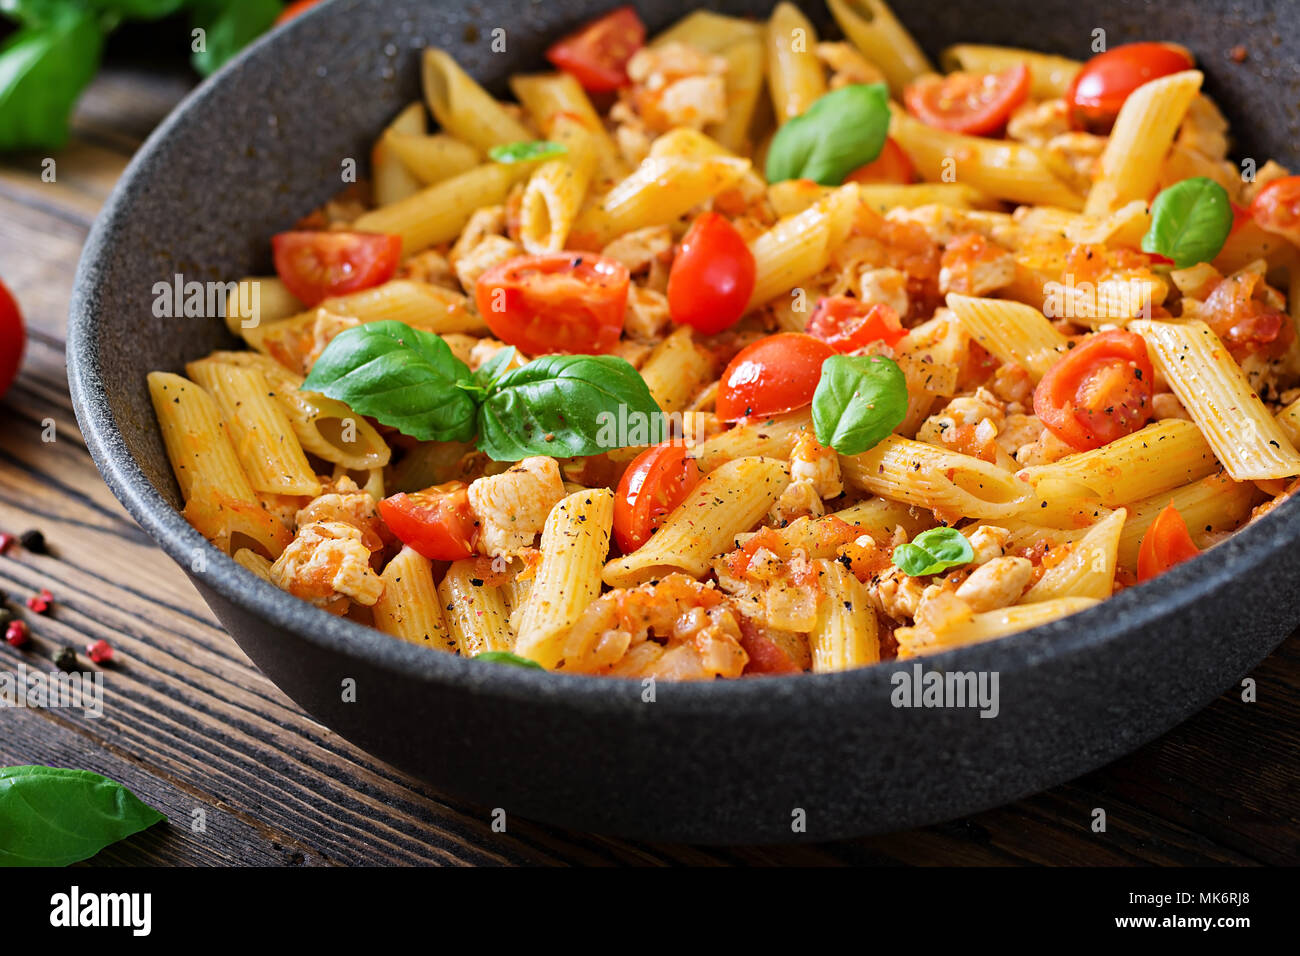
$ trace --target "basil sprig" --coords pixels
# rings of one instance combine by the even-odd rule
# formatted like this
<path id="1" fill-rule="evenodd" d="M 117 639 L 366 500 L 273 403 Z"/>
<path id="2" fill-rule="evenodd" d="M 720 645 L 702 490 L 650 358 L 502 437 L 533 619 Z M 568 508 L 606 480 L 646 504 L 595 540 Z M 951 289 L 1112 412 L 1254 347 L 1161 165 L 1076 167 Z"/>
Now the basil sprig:
<path id="1" fill-rule="evenodd" d="M 973 561 L 975 556 L 969 540 L 957 529 L 949 527 L 938 527 L 921 532 L 909 543 L 902 544 L 896 547 L 892 556 L 893 563 L 908 575 L 914 577 L 936 574 Z"/>
<path id="2" fill-rule="evenodd" d="M 561 143 L 543 140 L 520 141 L 491 147 L 488 151 L 489 158 L 498 163 L 513 163 L 552 158 L 567 153 L 567 148 Z"/>
<path id="3" fill-rule="evenodd" d="M 541 664 L 531 659 L 505 651 L 486 651 L 474 656 L 471 660 L 503 664 L 530 669 L 544 669 Z"/>
<path id="4" fill-rule="evenodd" d="M 902 422 L 907 413 L 908 397 L 905 377 L 897 364 L 885 356 L 834 355 L 824 361 L 812 405 L 812 420 L 817 441 L 844 455 L 855 455 L 874 447 Z"/>
<path id="5" fill-rule="evenodd" d="M 1182 269 L 1213 259 L 1222 248 L 1232 228 L 1233 213 L 1228 193 L 1219 184 L 1205 177 L 1195 177 L 1172 185 L 1158 194 L 1151 208 L 1151 224 L 1141 243 L 1142 250 L 1172 259 L 1175 268 Z"/>
<path id="6" fill-rule="evenodd" d="M 123 785 L 90 771 L 36 766 L 0 767 L 0 866 L 63 866 L 92 857 L 105 847 L 164 820 L 164 815 L 142 802 Z"/>
<path id="7" fill-rule="evenodd" d="M 859 167 L 876 159 L 884 146 L 890 122 L 887 87 L 883 84 L 856 84 L 842 87 L 821 97 L 802 115 L 788 119 L 771 140 L 766 162 L 766 178 L 772 183 L 792 179 L 809 179 L 823 185 L 840 185 L 847 175 Z"/>
<path id="8" fill-rule="evenodd" d="M 596 454 L 617 447 L 615 435 L 637 431 L 609 427 L 620 418 L 653 426 L 662 414 L 638 372 L 623 359 L 606 355 L 551 355 L 504 373 L 515 351 L 503 350 L 472 374 L 439 336 L 391 320 L 358 325 L 335 336 L 317 360 L 301 388 L 340 400 L 358 412 L 420 440 L 471 441 L 477 434 L 478 448 L 497 461 L 516 461 L 531 455 L 570 457 Z"/>

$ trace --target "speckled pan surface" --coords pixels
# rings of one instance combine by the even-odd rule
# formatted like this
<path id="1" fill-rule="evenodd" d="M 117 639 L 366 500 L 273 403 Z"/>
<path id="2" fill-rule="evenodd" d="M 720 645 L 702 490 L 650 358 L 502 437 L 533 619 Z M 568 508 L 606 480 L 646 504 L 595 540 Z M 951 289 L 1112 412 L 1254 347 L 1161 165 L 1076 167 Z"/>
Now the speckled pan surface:
<path id="1" fill-rule="evenodd" d="M 1300 619 L 1300 503 L 1289 502 L 1212 553 L 1086 613 L 1022 635 L 924 660 L 925 668 L 999 673 L 999 716 L 983 720 L 975 710 L 895 708 L 890 700 L 897 663 L 845 674 L 657 687 L 654 702 L 643 701 L 640 683 L 588 679 L 479 664 L 414 647 L 311 608 L 265 584 L 207 545 L 174 510 L 178 499 L 144 384 L 148 370 L 170 368 L 232 342 L 219 318 L 165 319 L 152 316 L 153 285 L 181 272 L 187 280 L 227 279 L 269 271 L 268 238 L 338 190 L 340 163 L 352 157 L 364 166 L 374 134 L 417 93 L 417 56 L 426 43 L 448 47 L 469 71 L 500 92 L 510 71 L 539 67 L 543 42 L 611 5 L 600 0 L 442 2 L 438 0 L 333 0 L 257 44 L 178 107 L 135 158 L 95 225 L 82 258 L 71 309 L 68 357 L 73 399 L 89 448 L 109 485 L 145 529 L 189 572 L 196 549 L 206 552 L 206 570 L 189 573 L 243 650 L 291 697 L 343 736 L 472 804 L 571 827 L 663 840 L 710 842 L 817 840 L 909 827 L 988 808 L 1087 772 L 1151 740 L 1206 704 L 1271 651 Z M 931 54 L 957 41 L 1020 44 L 1085 58 L 1095 29 L 1104 29 L 1111 44 L 1142 38 L 1178 40 L 1192 47 L 1240 137 L 1237 153 L 1300 167 L 1300 41 L 1269 2 L 1078 3 L 1074 0 L 900 0 L 894 7 Z M 653 30 L 693 8 L 689 3 L 656 0 L 636 4 Z M 710 8 L 764 14 L 771 3 L 722 2 Z M 490 53 L 491 30 L 505 28 L 506 53 Z M 345 678 L 357 680 L 356 702 L 340 700 Z M 828 22 L 820 0 L 804 5 L 820 24 Z M 1243 65 L 1226 56 L 1239 43 L 1251 54 Z M 806 831 L 791 830 L 796 808 L 806 813 Z"/>

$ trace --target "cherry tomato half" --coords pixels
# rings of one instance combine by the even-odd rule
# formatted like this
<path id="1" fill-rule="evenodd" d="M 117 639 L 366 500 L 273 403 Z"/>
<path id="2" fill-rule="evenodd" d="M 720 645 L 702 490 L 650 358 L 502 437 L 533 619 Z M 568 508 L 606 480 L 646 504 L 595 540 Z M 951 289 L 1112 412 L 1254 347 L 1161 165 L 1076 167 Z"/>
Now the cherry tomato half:
<path id="1" fill-rule="evenodd" d="M 856 351 L 875 341 L 882 341 L 891 348 L 909 333 L 902 326 L 896 313 L 891 307 L 882 303 L 868 303 L 856 298 L 842 295 L 824 297 L 818 301 L 807 324 L 808 333 L 826 342 L 836 352 L 844 353 Z"/>
<path id="2" fill-rule="evenodd" d="M 378 506 L 381 516 L 391 532 L 404 543 L 428 559 L 452 561 L 472 557 L 478 534 L 478 522 L 469 504 L 468 487 L 464 482 L 453 481 L 410 494 L 398 493 L 380 501 Z"/>
<path id="3" fill-rule="evenodd" d="M 632 5 L 616 9 L 557 41 L 545 51 L 547 59 L 558 68 L 574 76 L 585 89 L 591 92 L 608 92 L 627 84 L 626 64 L 645 42 L 646 29 Z"/>
<path id="4" fill-rule="evenodd" d="M 362 290 L 384 283 L 395 274 L 401 254 L 402 239 L 394 235 L 338 231 L 289 231 L 272 237 L 273 257 L 276 271 L 291 293 L 306 305 L 312 306 L 329 297 Z"/>
<path id="5" fill-rule="evenodd" d="M 788 332 L 765 337 L 742 349 L 732 360 L 722 374 L 716 404 L 716 412 L 721 421 L 732 422 L 751 417 L 780 414 L 810 405 L 821 375 L 821 367 L 825 360 L 835 354 L 829 344 L 809 334 Z"/>
<path id="6" fill-rule="evenodd" d="M 531 356 L 556 352 L 595 354 L 609 352 L 617 345 L 623 326 L 630 279 L 628 268 L 616 260 L 590 253 L 559 252 L 517 257 L 485 271 L 475 283 L 476 306 L 495 336 Z"/>
<path id="7" fill-rule="evenodd" d="M 3 282 L 0 282 L 0 398 L 4 395 L 16 377 L 24 350 L 26 337 L 22 317 L 15 300 Z"/>
<path id="8" fill-rule="evenodd" d="M 909 85 L 904 92 L 904 102 L 909 112 L 931 127 L 972 135 L 987 135 L 1004 127 L 1013 110 L 1027 99 L 1030 87 L 1030 72 L 1024 64 L 1017 64 L 996 74 L 951 73 L 945 76 L 927 76 Z"/>
<path id="9" fill-rule="evenodd" d="M 883 148 L 876 159 L 856 169 L 845 178 L 845 182 L 854 182 L 866 184 L 897 184 L 904 185 L 913 183 L 916 179 L 915 169 L 910 159 L 893 138 L 886 138 Z"/>
<path id="10" fill-rule="evenodd" d="M 1295 244 L 1300 245 L 1300 176 L 1289 176 L 1268 184 L 1256 195 L 1250 206 L 1250 215 L 1261 228 L 1269 232 L 1282 236 Z"/>
<path id="11" fill-rule="evenodd" d="M 1048 370 L 1035 390 L 1033 404 L 1035 414 L 1054 435 L 1079 451 L 1097 448 L 1143 427 L 1150 418 L 1153 370 L 1144 341 L 1139 335 L 1122 330 L 1109 330 L 1091 335 Z"/>
<path id="12" fill-rule="evenodd" d="M 1192 540 L 1185 522 L 1172 503 L 1162 510 L 1143 536 L 1140 544 L 1137 569 L 1139 582 L 1144 582 L 1199 554 L 1200 550 Z"/>
<path id="13" fill-rule="evenodd" d="M 687 455 L 687 450 L 682 444 L 669 442 L 654 446 L 644 451 L 635 458 L 624 473 L 616 489 L 613 522 L 614 537 L 625 555 L 644 545 L 654 531 L 681 502 L 700 480 L 702 474 L 696 459 Z"/>
<path id="14" fill-rule="evenodd" d="M 1073 79 L 1066 95 L 1072 123 L 1077 128 L 1103 134 L 1109 131 L 1128 96 L 1141 85 L 1158 78 L 1192 68 L 1194 60 L 1186 49 L 1175 44 L 1155 42 L 1143 42 L 1118 46 L 1097 55 L 1086 62 Z"/>
<path id="15" fill-rule="evenodd" d="M 294 2 L 288 3 L 282 10 L 275 20 L 273 25 L 278 26 L 284 24 L 317 4 L 320 0 L 294 0 Z"/>
<path id="16" fill-rule="evenodd" d="M 688 325 L 704 334 L 718 333 L 734 324 L 744 313 L 755 284 L 756 268 L 754 256 L 740 234 L 728 220 L 715 212 L 705 212 L 697 218 L 684 236 L 670 271 L 667 289 L 670 316 L 675 322 Z"/>

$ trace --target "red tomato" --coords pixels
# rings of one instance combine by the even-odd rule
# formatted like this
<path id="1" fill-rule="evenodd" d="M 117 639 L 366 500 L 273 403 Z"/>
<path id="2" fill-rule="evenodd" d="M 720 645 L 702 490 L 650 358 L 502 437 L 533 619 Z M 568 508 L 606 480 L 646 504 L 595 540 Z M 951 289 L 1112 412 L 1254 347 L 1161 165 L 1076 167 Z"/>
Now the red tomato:
<path id="1" fill-rule="evenodd" d="M 705 212 L 695 220 L 685 235 L 671 268 L 666 291 L 672 320 L 690 326 L 704 334 L 718 333 L 731 326 L 744 314 L 755 285 L 756 267 L 754 256 L 740 234 L 728 220 L 715 212 Z"/>
<path id="2" fill-rule="evenodd" d="M 378 506 L 381 516 L 391 532 L 399 539 L 430 560 L 454 561 L 473 556 L 478 533 L 478 522 L 469 504 L 468 487 L 464 482 L 453 481 L 410 494 L 398 493 L 380 501 Z"/>
<path id="3" fill-rule="evenodd" d="M 882 303 L 873 304 L 848 296 L 841 295 L 823 297 L 818 302 L 807 324 L 808 333 L 826 342 L 835 352 L 846 353 L 860 349 L 873 342 L 882 341 L 891 348 L 909 333 L 902 327 L 896 313 L 891 307 Z"/>
<path id="4" fill-rule="evenodd" d="M 1282 236 L 1300 246 L 1300 176 L 1290 176 L 1275 181 L 1264 187 L 1255 197 L 1250 206 L 1250 215 L 1262 229 Z"/>
<path id="5" fill-rule="evenodd" d="M 310 307 L 327 298 L 369 288 L 386 282 L 396 271 L 402 251 L 402 239 L 395 235 L 338 231 L 289 231 L 272 236 L 274 262 L 277 273 L 293 295 Z"/>
<path id="6" fill-rule="evenodd" d="M 631 5 L 616 9 L 554 43 L 546 52 L 547 59 L 558 68 L 574 76 L 585 89 L 591 92 L 609 92 L 627 84 L 626 64 L 645 42 L 646 28 Z"/>
<path id="7" fill-rule="evenodd" d="M 997 74 L 972 74 L 956 72 L 943 76 L 928 76 L 909 85 L 904 92 L 904 101 L 909 112 L 926 124 L 935 128 L 973 135 L 984 135 L 996 132 L 1004 127 L 1013 110 L 1027 98 L 1030 86 L 1030 72 L 1024 64 L 1017 64 Z"/>
<path id="8" fill-rule="evenodd" d="M 0 281 L 0 398 L 4 395 L 16 377 L 21 361 L 25 345 L 25 333 L 22 317 L 16 302 L 5 285 Z"/>
<path id="9" fill-rule="evenodd" d="M 908 156 L 892 138 L 886 138 L 883 148 L 877 158 L 853 171 L 845 178 L 845 182 L 855 182 L 867 184 L 897 184 L 904 185 L 913 183 L 916 178 L 914 166 Z"/>
<path id="10" fill-rule="evenodd" d="M 1045 374 L 1034 392 L 1034 412 L 1053 434 L 1079 451 L 1097 448 L 1141 428 L 1150 418 L 1153 370 L 1143 338 L 1119 329 L 1093 334 L 1071 350 Z"/>
<path id="11" fill-rule="evenodd" d="M 701 471 L 695 458 L 687 456 L 687 450 L 682 444 L 666 442 L 647 449 L 637 456 L 623 474 L 616 491 L 613 522 L 614 537 L 623 553 L 629 554 L 643 545 L 662 522 L 681 502 L 701 478 Z"/>
<path id="12" fill-rule="evenodd" d="M 810 404 L 819 381 L 823 362 L 835 353 L 829 345 L 820 339 L 808 334 L 788 332 L 765 337 L 742 349 L 732 360 L 722 374 L 716 404 L 716 413 L 722 421 L 732 422 L 751 417 L 774 415 L 797 409 Z"/>
<path id="13" fill-rule="evenodd" d="M 1152 42 L 1141 42 L 1115 47 L 1088 60 L 1073 79 L 1066 96 L 1073 124 L 1078 128 L 1100 133 L 1109 131 L 1128 96 L 1141 85 L 1158 78 L 1192 68 L 1194 60 L 1186 49 L 1175 44 Z"/>
<path id="14" fill-rule="evenodd" d="M 1186 523 L 1172 503 L 1160 512 L 1141 540 L 1138 559 L 1138 582 L 1144 582 L 1201 553 L 1191 539 Z"/>
<path id="15" fill-rule="evenodd" d="M 745 615 L 737 615 L 741 632 L 740 643 L 749 659 L 743 671 L 744 675 L 773 675 L 801 673 L 801 669 L 784 649 L 768 636 L 766 629 Z"/>
<path id="16" fill-rule="evenodd" d="M 288 3 L 277 17 L 273 25 L 277 26 L 287 22 L 318 3 L 320 0 L 294 0 L 294 2 Z"/>
<path id="17" fill-rule="evenodd" d="M 484 272 L 475 283 L 476 306 L 495 336 L 531 356 L 556 352 L 595 354 L 609 352 L 617 345 L 622 331 L 630 280 L 628 268 L 616 260 L 590 253 L 557 252 L 516 257 Z"/>

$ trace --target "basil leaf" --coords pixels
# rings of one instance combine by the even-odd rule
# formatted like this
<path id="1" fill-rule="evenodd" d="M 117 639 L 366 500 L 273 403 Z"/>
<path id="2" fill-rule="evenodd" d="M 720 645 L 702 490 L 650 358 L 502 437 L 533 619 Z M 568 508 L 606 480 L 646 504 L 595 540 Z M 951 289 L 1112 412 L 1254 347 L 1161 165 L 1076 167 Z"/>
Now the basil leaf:
<path id="1" fill-rule="evenodd" d="M 1205 177 L 1195 177 L 1175 184 L 1161 191 L 1151 207 L 1152 222 L 1141 243 L 1142 251 L 1162 255 L 1173 260 L 1175 269 L 1183 269 L 1199 263 L 1212 260 L 1221 250 L 1232 227 L 1233 213 L 1228 194 L 1219 184 Z"/>
<path id="2" fill-rule="evenodd" d="M 545 670 L 542 666 L 534 660 L 504 651 L 486 651 L 474 656 L 471 660 L 505 664 L 525 668 Z"/>
<path id="3" fill-rule="evenodd" d="M 501 371 L 514 359 L 517 353 L 517 347 L 509 346 L 498 350 L 488 361 L 482 364 L 473 374 L 474 383 L 484 389 L 490 388 L 501 375 Z"/>
<path id="4" fill-rule="evenodd" d="M 885 142 L 890 122 L 887 87 L 883 84 L 857 84 L 846 86 L 821 96 L 803 115 L 788 119 L 771 141 L 766 162 L 766 177 L 769 182 L 804 178 L 825 185 L 840 185 L 849 173 L 878 157 Z"/>
<path id="5" fill-rule="evenodd" d="M 544 140 L 522 141 L 494 146 L 488 150 L 488 157 L 495 162 L 504 163 L 515 163 L 555 157 L 566 153 L 567 149 L 563 144 Z"/>
<path id="6" fill-rule="evenodd" d="M 479 448 L 496 461 L 516 461 L 535 454 L 560 458 L 589 455 L 639 442 L 632 433 L 643 425 L 649 435 L 664 433 L 662 414 L 640 375 L 626 360 L 606 355 L 552 355 L 537 359 L 501 377 L 479 411 Z"/>
<path id="7" fill-rule="evenodd" d="M 163 820 L 165 816 L 142 802 L 121 784 L 89 771 L 35 766 L 0 767 L 0 866 L 62 866 L 89 858 L 107 846 Z"/>
<path id="8" fill-rule="evenodd" d="M 0 49 L 0 150 L 31 149 L 58 149 L 67 142 L 69 130 L 69 117 L 79 95 L 95 74 L 102 53 L 103 37 L 93 15 L 85 9 L 67 7 L 60 13 L 51 13 L 53 19 L 38 26 L 24 26 L 7 39 Z"/>
<path id="9" fill-rule="evenodd" d="M 341 401 L 361 415 L 369 416 L 419 440 L 468 441 L 474 437 L 477 401 L 457 384 L 471 379 L 471 373 L 439 336 L 390 319 L 355 326 L 335 336 L 316 361 L 300 390 L 317 392 Z"/>
<path id="10" fill-rule="evenodd" d="M 824 362 L 812 405 L 812 420 L 817 441 L 845 455 L 855 455 L 874 447 L 902 422 L 907 413 L 908 397 L 905 377 L 895 361 L 882 356 L 834 355 Z"/>
<path id="11" fill-rule="evenodd" d="M 280 0 L 191 0 L 191 26 L 204 31 L 204 49 L 192 53 L 191 62 L 196 71 L 205 76 L 210 75 L 235 56 L 243 47 L 271 27 L 283 8 Z"/>
<path id="12" fill-rule="evenodd" d="M 914 577 L 935 574 L 973 561 L 975 556 L 969 540 L 957 529 L 949 527 L 940 527 L 927 530 L 916 536 L 912 542 L 899 545 L 893 552 L 893 563 L 908 575 Z"/>

